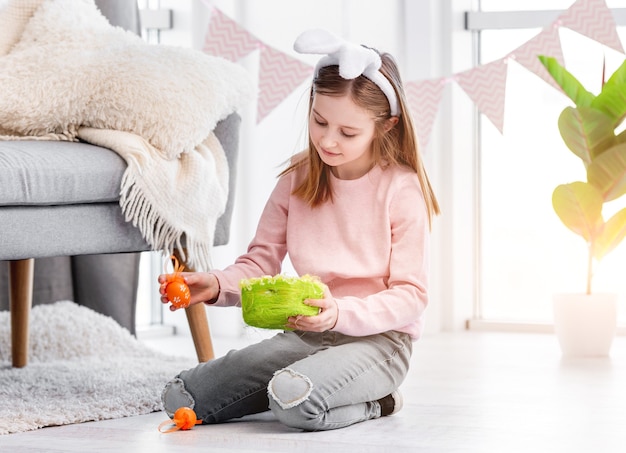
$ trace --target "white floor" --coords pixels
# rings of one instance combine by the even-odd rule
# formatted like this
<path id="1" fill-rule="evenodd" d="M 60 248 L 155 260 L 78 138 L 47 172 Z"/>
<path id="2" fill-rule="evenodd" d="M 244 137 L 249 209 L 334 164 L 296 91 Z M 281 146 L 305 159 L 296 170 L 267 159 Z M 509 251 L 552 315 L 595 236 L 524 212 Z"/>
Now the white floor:
<path id="1" fill-rule="evenodd" d="M 551 335 L 479 332 L 460 332 L 429 335 L 416 344 L 411 372 L 402 387 L 406 407 L 398 414 L 332 432 L 304 433 L 285 428 L 266 414 L 251 419 L 215 426 L 197 426 L 191 430 L 165 434 L 158 433 L 157 426 L 167 419 L 163 413 L 113 420 L 47 428 L 25 433 L 0 436 L 0 452 L 224 452 L 231 451 L 254 452 L 381 452 L 472 452 L 489 453 L 528 452 L 533 453 L 584 452 L 601 453 L 626 452 L 626 337 L 617 337 L 610 358 L 566 360 L 561 358 L 555 338 Z M 193 354 L 190 339 L 180 338 L 144 341 L 162 351 Z M 216 352 L 222 355 L 230 346 L 238 347 L 246 342 L 215 338 Z"/>

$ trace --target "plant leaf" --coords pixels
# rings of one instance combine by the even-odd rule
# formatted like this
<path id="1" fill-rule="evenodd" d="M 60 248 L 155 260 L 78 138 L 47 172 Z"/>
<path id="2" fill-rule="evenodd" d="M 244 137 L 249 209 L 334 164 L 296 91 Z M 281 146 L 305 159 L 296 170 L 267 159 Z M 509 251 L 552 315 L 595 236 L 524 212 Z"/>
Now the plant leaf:
<path id="1" fill-rule="evenodd" d="M 615 144 L 626 143 L 626 130 L 625 130 L 616 135 Z"/>
<path id="2" fill-rule="evenodd" d="M 586 107 L 590 106 L 595 96 L 584 88 L 582 84 L 553 57 L 539 55 L 538 57 L 541 62 L 555 81 L 561 88 L 566 95 L 579 107 Z"/>
<path id="3" fill-rule="evenodd" d="M 556 213 L 564 224 L 571 230 L 582 237 L 589 243 L 603 223 L 601 215 L 603 200 L 600 192 L 593 185 L 583 182 L 572 182 L 574 183 L 564 184 L 557 186 L 553 193 L 552 200 L 553 207 Z"/>
<path id="4" fill-rule="evenodd" d="M 607 150 L 592 161 L 587 168 L 587 180 L 600 191 L 604 201 L 611 201 L 621 196 L 626 193 L 626 143 L 621 143 Z"/>
<path id="5" fill-rule="evenodd" d="M 601 112 L 588 107 L 568 107 L 564 109 L 559 117 L 558 124 L 559 130 L 565 143 L 570 150 L 584 162 L 585 166 L 589 165 L 593 160 L 597 156 L 612 146 L 615 140 L 614 130 L 612 121 L 608 116 Z"/>
<path id="6" fill-rule="evenodd" d="M 593 245 L 593 255 L 598 260 L 602 259 L 604 256 L 617 247 L 626 236 L 626 207 L 618 212 L 606 222 L 602 231 L 596 238 Z"/>
<path id="7" fill-rule="evenodd" d="M 591 106 L 601 111 L 613 119 L 614 128 L 620 124 L 626 116 L 626 61 L 619 67 L 604 85 L 599 95 L 592 101 Z"/>

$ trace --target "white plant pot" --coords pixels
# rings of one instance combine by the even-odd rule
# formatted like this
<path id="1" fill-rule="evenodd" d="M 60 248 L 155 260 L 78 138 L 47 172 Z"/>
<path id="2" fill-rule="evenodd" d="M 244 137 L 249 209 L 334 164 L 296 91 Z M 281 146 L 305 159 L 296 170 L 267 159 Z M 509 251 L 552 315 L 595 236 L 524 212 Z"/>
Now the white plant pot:
<path id="1" fill-rule="evenodd" d="M 608 356 L 614 339 L 617 323 L 617 294 L 607 293 L 599 293 L 595 294 L 553 294 L 554 324 L 555 330 L 563 355 L 571 357 L 595 357 Z"/>

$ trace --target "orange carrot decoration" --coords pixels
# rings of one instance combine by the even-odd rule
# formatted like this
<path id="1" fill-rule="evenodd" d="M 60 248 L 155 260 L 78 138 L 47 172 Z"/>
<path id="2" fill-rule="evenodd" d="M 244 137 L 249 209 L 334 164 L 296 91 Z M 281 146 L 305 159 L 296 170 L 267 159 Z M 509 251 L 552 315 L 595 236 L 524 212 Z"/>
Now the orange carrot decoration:
<path id="1" fill-rule="evenodd" d="M 182 407 L 177 409 L 172 420 L 167 420 L 163 422 L 158 426 L 158 430 L 162 433 L 170 433 L 179 430 L 188 430 L 192 429 L 195 425 L 203 423 L 202 420 L 197 420 L 197 417 L 195 413 L 192 408 L 186 407 Z M 161 429 L 164 427 L 173 422 L 174 426 L 164 431 Z"/>
<path id="2" fill-rule="evenodd" d="M 167 274 L 167 285 L 165 289 L 166 295 L 170 303 L 177 308 L 185 308 L 189 306 L 191 297 L 190 291 L 184 280 L 182 273 L 185 265 L 180 265 L 176 257 L 172 254 L 171 258 L 174 262 L 174 274 Z"/>

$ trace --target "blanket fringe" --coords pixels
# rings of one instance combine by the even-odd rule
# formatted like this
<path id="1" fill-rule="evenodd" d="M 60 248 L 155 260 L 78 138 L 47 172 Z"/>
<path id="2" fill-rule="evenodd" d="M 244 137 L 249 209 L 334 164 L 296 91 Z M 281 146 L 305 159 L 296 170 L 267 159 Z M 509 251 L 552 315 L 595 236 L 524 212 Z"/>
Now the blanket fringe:
<path id="1" fill-rule="evenodd" d="M 61 133 L 48 133 L 44 135 L 26 135 L 0 134 L 0 140 L 15 141 L 65 141 L 78 142 L 75 131 L 66 131 Z M 0 133 L 2 130 L 0 127 Z"/>
<path id="2" fill-rule="evenodd" d="M 132 175 L 127 170 L 122 179 L 120 197 L 120 205 L 126 221 L 130 222 L 139 229 L 145 239 L 154 250 L 160 250 L 164 257 L 170 257 L 175 249 L 179 251 L 181 258 L 187 266 L 196 270 L 208 270 L 212 268 L 211 257 L 213 237 L 207 239 L 211 242 L 206 242 L 192 239 L 179 229 L 173 228 L 170 224 L 166 223 L 138 186 Z M 183 246 L 183 237 L 186 241 Z"/>

